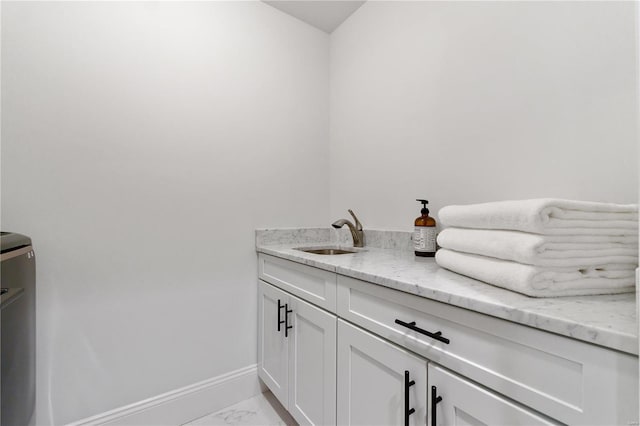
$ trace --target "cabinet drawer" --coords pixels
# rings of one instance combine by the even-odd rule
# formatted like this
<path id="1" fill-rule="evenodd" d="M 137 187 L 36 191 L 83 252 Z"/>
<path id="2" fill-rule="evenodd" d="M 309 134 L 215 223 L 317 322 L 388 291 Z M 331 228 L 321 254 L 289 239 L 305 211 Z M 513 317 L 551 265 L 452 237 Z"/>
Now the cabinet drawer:
<path id="1" fill-rule="evenodd" d="M 636 357 L 539 330 L 347 277 L 338 276 L 338 315 L 379 335 L 530 407 L 562 422 L 572 424 L 624 424 L 637 418 L 638 387 L 637 382 L 638 366 Z M 448 344 L 396 323 L 397 319 L 433 333 L 441 331 L 441 337 L 449 340 Z M 599 389 L 616 389 L 605 394 Z"/>
<path id="2" fill-rule="evenodd" d="M 337 277 L 335 273 L 304 265 L 276 257 L 263 254 L 259 254 L 258 258 L 259 262 L 259 278 L 329 311 L 335 313 L 336 311 L 336 285 Z"/>
<path id="3" fill-rule="evenodd" d="M 559 425 L 553 421 L 531 411 L 461 377 L 430 363 L 428 370 L 429 384 L 429 398 L 431 409 L 429 414 L 430 420 L 428 424 L 433 425 L 498 425 L 523 426 L 544 425 L 548 426 Z M 440 398 L 439 402 L 436 398 Z"/>

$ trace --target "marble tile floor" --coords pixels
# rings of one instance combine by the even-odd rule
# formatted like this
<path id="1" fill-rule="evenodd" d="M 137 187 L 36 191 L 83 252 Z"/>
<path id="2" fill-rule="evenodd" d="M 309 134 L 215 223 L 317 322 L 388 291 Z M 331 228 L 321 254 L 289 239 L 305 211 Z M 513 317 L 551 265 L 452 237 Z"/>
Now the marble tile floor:
<path id="1" fill-rule="evenodd" d="M 294 419 L 289 415 L 271 392 L 268 391 L 264 393 L 249 399 L 245 400 L 216 412 L 195 420 L 182 426 L 218 426 L 229 425 L 252 426 L 298 426 Z"/>

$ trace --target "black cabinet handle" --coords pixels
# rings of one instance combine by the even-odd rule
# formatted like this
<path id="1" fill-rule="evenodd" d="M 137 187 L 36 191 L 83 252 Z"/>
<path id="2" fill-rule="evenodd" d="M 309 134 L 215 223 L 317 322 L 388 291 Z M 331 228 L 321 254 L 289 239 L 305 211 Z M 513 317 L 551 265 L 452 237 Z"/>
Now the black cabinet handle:
<path id="1" fill-rule="evenodd" d="M 437 390 L 436 386 L 431 386 L 431 425 L 433 426 L 437 426 L 437 422 L 436 418 L 437 414 L 436 407 L 437 404 L 442 401 L 442 397 L 441 396 L 437 396 Z"/>
<path id="2" fill-rule="evenodd" d="M 282 305 L 280 299 L 278 299 L 278 312 L 277 316 L 278 318 L 277 331 L 280 332 L 281 330 L 281 324 L 283 324 L 286 322 L 283 320 L 281 320 L 281 309 L 285 307 L 285 305 Z"/>
<path id="3" fill-rule="evenodd" d="M 416 322 L 407 323 L 400 320 L 396 318 L 395 323 L 401 325 L 417 332 L 425 335 L 434 339 L 442 342 L 446 344 L 450 344 L 450 340 L 442 336 L 442 332 L 438 331 L 434 333 L 427 331 L 416 326 Z"/>
<path id="4" fill-rule="evenodd" d="M 410 403 L 409 399 L 410 395 L 410 387 L 414 385 L 416 381 L 410 380 L 410 374 L 408 370 L 404 370 L 404 389 L 405 393 L 404 397 L 405 397 L 404 403 L 405 419 L 405 426 L 409 426 L 409 416 L 415 412 L 415 409 L 409 407 Z"/>
<path id="5" fill-rule="evenodd" d="M 288 317 L 289 313 L 293 313 L 291 312 L 293 311 L 288 309 L 288 304 L 285 304 L 285 337 L 288 337 L 288 330 L 293 328 L 293 326 L 290 326 L 288 322 Z"/>

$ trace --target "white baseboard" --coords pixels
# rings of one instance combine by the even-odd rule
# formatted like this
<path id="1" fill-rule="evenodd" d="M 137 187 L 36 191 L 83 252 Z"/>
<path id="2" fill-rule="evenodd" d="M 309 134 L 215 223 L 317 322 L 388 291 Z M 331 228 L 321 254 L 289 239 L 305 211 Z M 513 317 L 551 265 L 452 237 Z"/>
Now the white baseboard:
<path id="1" fill-rule="evenodd" d="M 113 425 L 124 426 L 139 426 L 143 425 L 164 426 L 173 426 L 180 425 L 257 395 L 263 391 L 257 375 L 257 367 L 255 364 L 238 370 L 169 392 L 97 415 L 71 423 L 67 426 Z"/>

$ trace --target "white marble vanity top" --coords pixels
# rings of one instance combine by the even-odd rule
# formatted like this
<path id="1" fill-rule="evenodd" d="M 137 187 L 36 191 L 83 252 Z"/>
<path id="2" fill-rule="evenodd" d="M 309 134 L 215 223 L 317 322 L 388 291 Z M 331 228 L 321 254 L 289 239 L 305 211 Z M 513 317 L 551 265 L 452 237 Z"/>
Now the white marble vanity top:
<path id="1" fill-rule="evenodd" d="M 257 251 L 358 279 L 474 311 L 632 354 L 638 354 L 636 307 L 636 297 L 634 293 L 614 295 L 547 298 L 533 298 L 484 283 L 440 268 L 432 258 L 418 258 L 398 239 L 385 244 L 396 249 L 365 246 L 363 251 L 351 254 L 333 255 L 320 255 L 307 253 L 294 249 L 300 247 L 336 245 L 336 239 L 331 237 L 330 230 L 314 229 L 307 232 L 290 230 L 272 239 L 273 235 L 263 236 L 276 231 L 257 231 L 256 238 Z M 378 241 L 378 246 L 385 246 Z"/>

